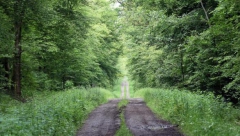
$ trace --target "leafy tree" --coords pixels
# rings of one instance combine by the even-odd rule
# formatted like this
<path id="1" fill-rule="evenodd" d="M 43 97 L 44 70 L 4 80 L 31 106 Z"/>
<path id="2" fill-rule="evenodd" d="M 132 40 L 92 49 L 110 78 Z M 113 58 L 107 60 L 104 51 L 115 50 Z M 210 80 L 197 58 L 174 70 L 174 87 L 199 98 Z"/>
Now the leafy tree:
<path id="1" fill-rule="evenodd" d="M 224 97 L 228 100 L 235 103 L 239 102 L 239 88 L 237 87 L 239 83 L 238 74 L 238 45 L 239 13 L 236 9 L 240 7 L 235 0 L 227 1 L 213 0 L 201 1 L 203 0 L 179 1 L 173 0 L 169 1 L 163 0 L 153 0 L 147 1 L 137 0 L 119 1 L 123 7 L 121 14 L 124 28 L 123 30 L 124 36 L 128 38 L 127 44 L 130 49 L 130 64 L 132 76 L 143 86 L 161 86 L 165 85 L 172 86 L 185 87 L 194 90 L 198 90 L 214 92 L 216 95 L 220 95 Z M 151 56 L 151 61 L 145 61 L 146 56 L 145 53 Z M 151 76 L 151 80 L 145 81 Z M 157 51 L 162 52 L 155 55 Z M 154 71 L 149 67 L 154 67 Z"/>
<path id="2" fill-rule="evenodd" d="M 20 97 L 22 92 L 21 89 L 21 64 L 22 44 L 21 46 L 22 38 L 22 30 L 26 28 L 27 28 L 29 22 L 30 22 L 27 17 L 28 17 L 34 14 L 37 10 L 40 5 L 41 1 L 33 1 L 13 0 L 9 0 L 11 1 L 2 2 L 1 0 L 1 8 L 4 15 L 9 19 L 8 21 L 10 29 L 6 34 L 10 33 L 14 35 L 13 39 L 8 38 L 5 40 L 10 41 L 6 44 L 10 44 L 12 40 L 14 40 L 14 44 L 12 52 L 9 52 L 10 56 L 14 55 L 13 56 L 12 62 L 12 71 L 13 69 L 12 76 L 12 87 L 14 91 L 15 96 Z M 5 72 L 8 74 L 4 77 L 9 79 L 6 80 L 10 80 L 10 67 L 9 60 L 5 59 Z M 7 26 L 3 24 L 5 23 L 2 24 L 5 26 Z M 8 68 L 6 68 L 7 65 Z"/>
<path id="3" fill-rule="evenodd" d="M 32 90 L 61 90 L 69 87 L 69 83 L 75 86 L 110 86 L 116 77 L 118 71 L 115 67 L 118 56 L 121 52 L 121 47 L 118 43 L 118 36 L 114 23 L 118 13 L 110 6 L 111 2 L 104 0 L 85 1 L 69 0 L 34 1 L 12 0 L 10 1 L 0 1 L 0 5 L 1 25 L 0 39 L 5 39 L 0 41 L 1 54 L 0 59 L 0 75 L 1 88 L 8 89 L 8 83 L 12 84 L 12 89 L 19 98 L 26 93 L 31 93 Z M 21 89 L 23 89 L 23 95 Z"/>
<path id="4" fill-rule="evenodd" d="M 202 33 L 201 34 L 189 37 L 188 43 L 186 46 L 188 57 L 187 61 L 189 62 L 191 61 L 196 65 L 189 67 L 189 72 L 192 76 L 190 77 L 188 82 L 194 87 L 194 86 L 203 90 L 208 90 L 213 91 L 216 95 L 220 95 L 224 96 L 228 100 L 237 103 L 239 100 L 239 87 L 238 89 L 239 80 L 237 76 L 239 72 L 236 68 L 239 64 L 235 61 L 238 59 L 238 46 L 239 40 L 236 40 L 239 34 L 238 29 L 239 20 L 238 22 L 237 8 L 239 7 L 239 4 L 234 4 L 236 1 L 226 2 L 221 1 L 218 7 L 214 10 L 213 15 L 211 19 L 211 27 L 207 30 Z M 191 45 L 198 45 L 197 47 Z"/>

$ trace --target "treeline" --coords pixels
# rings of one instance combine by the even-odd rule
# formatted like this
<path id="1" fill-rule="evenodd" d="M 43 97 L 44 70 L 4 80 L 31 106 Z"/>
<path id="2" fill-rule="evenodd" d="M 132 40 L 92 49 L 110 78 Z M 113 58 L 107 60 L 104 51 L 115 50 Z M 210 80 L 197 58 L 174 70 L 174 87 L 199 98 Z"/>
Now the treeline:
<path id="1" fill-rule="evenodd" d="M 109 0 L 93 0 L 91 1 L 85 0 L 8 0 L 0 0 L 0 91 L 22 97 L 24 91 L 27 92 L 34 90 L 60 90 L 74 86 L 99 86 L 106 87 L 112 85 L 118 71 L 115 67 L 118 56 L 121 52 L 121 47 L 118 43 L 118 33 L 115 31 L 116 23 L 113 23 L 117 17 L 117 13 L 110 5 Z"/>
<path id="2" fill-rule="evenodd" d="M 240 17 L 240 3 L 236 0 L 180 0 L 150 0 L 146 1 L 140 0 L 119 1 L 122 5 L 121 20 L 125 32 L 122 36 L 129 48 L 130 56 L 130 62 L 129 64 L 132 77 L 138 81 L 140 87 L 142 86 L 146 87 L 175 86 L 182 88 L 187 88 L 194 91 L 201 90 L 201 91 L 212 92 L 216 95 L 222 95 L 226 100 L 237 104 L 240 99 L 240 45 L 240 25 L 239 21 Z"/>

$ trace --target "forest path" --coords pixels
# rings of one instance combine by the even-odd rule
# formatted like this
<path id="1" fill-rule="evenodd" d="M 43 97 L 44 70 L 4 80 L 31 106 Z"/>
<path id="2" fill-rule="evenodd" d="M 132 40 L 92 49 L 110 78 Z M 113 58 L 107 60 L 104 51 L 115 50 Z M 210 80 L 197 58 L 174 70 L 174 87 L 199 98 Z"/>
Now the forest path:
<path id="1" fill-rule="evenodd" d="M 134 136 L 184 136 L 178 130 L 176 126 L 172 125 L 168 122 L 157 118 L 149 108 L 148 108 L 143 100 L 138 98 L 134 98 L 132 99 L 128 99 L 129 101 L 128 105 L 126 106 L 124 114 L 126 122 L 127 125 L 129 129 Z M 114 135 L 119 128 L 120 126 L 120 122 L 119 111 L 117 107 L 118 103 L 122 100 L 120 99 L 113 99 L 115 100 L 111 100 L 107 103 L 102 105 L 97 108 L 92 112 L 82 128 L 78 131 L 77 136 L 114 136 Z"/>

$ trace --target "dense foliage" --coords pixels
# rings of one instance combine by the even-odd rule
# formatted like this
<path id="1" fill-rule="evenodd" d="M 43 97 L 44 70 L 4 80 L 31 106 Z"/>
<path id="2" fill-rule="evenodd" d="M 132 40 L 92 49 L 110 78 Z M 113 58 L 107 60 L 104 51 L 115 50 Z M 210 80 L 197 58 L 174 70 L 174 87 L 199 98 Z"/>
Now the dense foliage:
<path id="1" fill-rule="evenodd" d="M 83 89 L 75 90 L 70 90 L 62 92 L 55 93 L 49 92 L 44 92 L 36 94 L 35 98 L 32 102 L 26 103 L 20 103 L 15 102 L 15 106 L 13 106 L 13 102 L 5 95 L 0 97 L 0 125 L 1 129 L 0 131 L 0 135 L 22 136 L 39 135 L 47 135 L 51 136 L 56 135 L 63 135 L 68 136 L 75 135 L 77 130 L 82 124 L 88 116 L 91 111 L 99 105 L 107 101 L 106 97 L 106 92 L 109 93 L 109 92 L 99 88 L 95 88 L 87 90 Z M 113 95 L 110 97 L 113 98 Z"/>
<path id="2" fill-rule="evenodd" d="M 128 47 L 130 73 L 139 87 L 151 87 L 174 86 L 187 88 L 194 91 L 200 90 L 213 93 L 224 97 L 226 101 L 230 101 L 234 103 L 238 103 L 240 98 L 240 70 L 239 56 L 240 45 L 239 20 L 240 14 L 239 10 L 240 5 L 237 0 L 231 0 L 227 1 L 219 0 L 185 0 L 181 1 L 175 0 L 150 0 L 146 1 L 140 0 L 84 0 L 80 1 L 76 0 L 10 0 L 6 1 L 0 0 L 0 88 L 1 92 L 22 96 L 32 90 L 60 90 L 76 86 L 99 86 L 108 87 L 114 84 L 118 71 L 115 67 L 123 45 Z"/>
<path id="3" fill-rule="evenodd" d="M 240 99 L 240 90 L 239 86 L 240 82 L 239 73 L 240 68 L 239 64 L 240 56 L 239 51 L 240 47 L 239 32 L 240 25 L 239 21 L 240 15 L 239 9 L 240 5 L 237 0 L 231 0 L 227 1 L 221 0 L 179 0 L 150 0 L 146 1 L 140 0 L 129 0 L 123 1 L 119 0 L 122 6 L 122 11 L 119 13 L 121 17 L 120 20 L 124 29 L 122 29 L 123 33 L 121 37 L 125 42 L 129 49 L 129 54 L 130 61 L 129 66 L 133 79 L 136 79 L 141 87 L 150 87 L 171 86 L 184 87 L 193 90 L 199 90 L 208 92 L 212 92 L 216 95 L 221 95 L 228 101 L 238 103 Z"/>
<path id="4" fill-rule="evenodd" d="M 239 135 L 240 131 L 240 113 L 239 109 L 234 108 L 228 103 L 223 103 L 219 102 L 218 98 L 215 98 L 213 94 L 209 93 L 208 95 L 201 95 L 197 93 L 192 93 L 188 91 L 171 90 L 161 89 L 144 88 L 136 92 L 134 96 L 139 96 L 143 97 L 149 107 L 159 116 L 163 119 L 171 121 L 171 123 L 179 125 L 184 134 L 190 136 L 202 135 L 211 136 L 215 135 L 220 136 L 224 136 L 228 135 L 231 136 L 235 136 Z"/>
<path id="5" fill-rule="evenodd" d="M 117 12 L 110 6 L 110 2 L 106 0 L 96 0 L 92 1 L 84 0 L 80 1 L 76 0 L 1 0 L 0 5 L 0 90 L 17 96 L 21 96 L 34 90 L 60 90 L 68 88 L 72 86 L 99 86 L 108 87 L 112 85 L 118 71 L 115 67 L 118 56 L 121 52 L 121 47 L 118 43 L 118 34 L 115 30 L 115 21 L 117 17 Z"/>

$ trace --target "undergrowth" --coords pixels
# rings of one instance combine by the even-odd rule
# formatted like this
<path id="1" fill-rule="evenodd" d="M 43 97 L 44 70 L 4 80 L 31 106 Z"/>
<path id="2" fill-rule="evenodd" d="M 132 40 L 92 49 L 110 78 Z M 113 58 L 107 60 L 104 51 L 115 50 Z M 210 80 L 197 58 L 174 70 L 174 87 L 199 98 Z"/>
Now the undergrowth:
<path id="1" fill-rule="evenodd" d="M 205 95 L 193 93 L 186 91 L 172 90 L 154 89 L 150 88 L 146 88 L 140 90 L 135 93 L 135 96 L 142 97 L 144 98 L 148 106 L 158 115 L 162 118 L 170 121 L 175 124 L 178 124 L 181 129 L 186 135 L 191 136 L 240 136 L 240 110 L 234 108 L 228 103 L 221 102 L 211 94 Z"/>
<path id="2" fill-rule="evenodd" d="M 108 98 L 113 97 L 106 90 L 97 88 L 91 89 L 71 90 L 60 92 L 45 92 L 45 95 L 40 95 L 35 97 L 31 102 L 23 103 L 25 104 L 15 102 L 5 103 L 1 102 L 1 107 L 5 107 L 0 109 L 0 135 L 5 136 L 30 136 L 34 135 L 43 136 L 63 135 L 61 136 L 75 135 L 77 130 L 81 125 L 83 121 L 87 118 L 87 116 L 94 108 L 103 103 L 107 101 L 107 96 Z M 11 100 L 7 95 L 5 100 Z M 16 106 L 12 106 L 13 103 L 17 105 Z"/>

